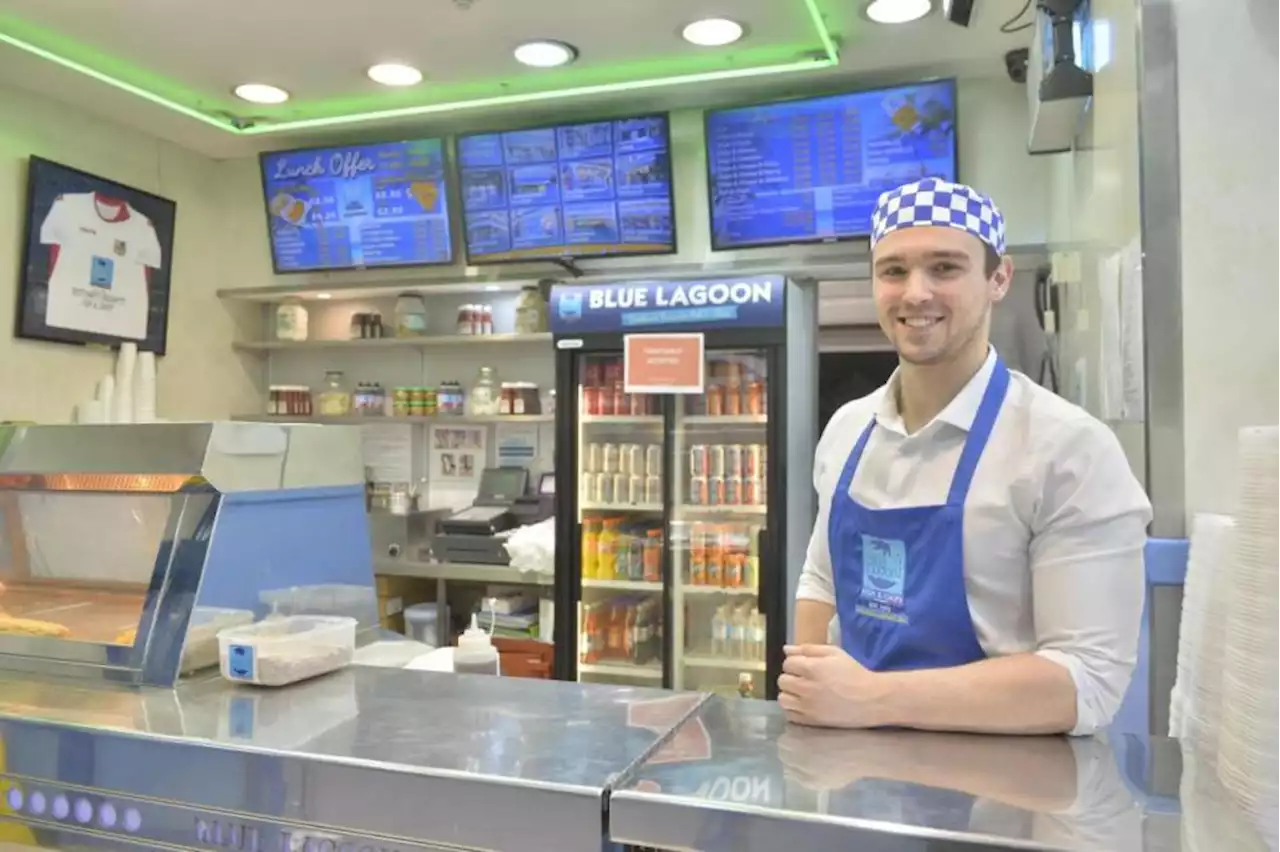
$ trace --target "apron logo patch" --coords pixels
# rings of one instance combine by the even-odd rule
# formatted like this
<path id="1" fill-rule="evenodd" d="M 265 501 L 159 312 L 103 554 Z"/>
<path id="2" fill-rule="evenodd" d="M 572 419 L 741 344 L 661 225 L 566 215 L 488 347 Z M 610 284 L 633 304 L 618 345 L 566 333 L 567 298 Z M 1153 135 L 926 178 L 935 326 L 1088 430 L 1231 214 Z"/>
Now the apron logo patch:
<path id="1" fill-rule="evenodd" d="M 863 582 L 863 597 L 872 600 L 888 603 L 901 603 L 904 594 L 906 565 L 906 547 L 903 541 L 862 534 Z"/>
<path id="2" fill-rule="evenodd" d="M 114 240 L 114 251 L 117 256 L 125 256 L 127 249 L 127 243 L 122 240 Z"/>

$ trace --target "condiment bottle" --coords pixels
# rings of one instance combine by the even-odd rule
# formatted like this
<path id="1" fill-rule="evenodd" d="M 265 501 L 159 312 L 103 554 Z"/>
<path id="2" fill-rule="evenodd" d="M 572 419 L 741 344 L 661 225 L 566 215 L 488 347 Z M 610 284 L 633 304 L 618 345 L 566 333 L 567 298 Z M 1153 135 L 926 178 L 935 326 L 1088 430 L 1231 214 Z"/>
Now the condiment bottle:
<path id="1" fill-rule="evenodd" d="M 477 614 L 472 613 L 470 626 L 459 638 L 453 656 L 455 674 L 466 674 L 495 675 L 500 674 L 498 666 L 498 654 L 491 641 L 489 635 L 478 626 Z"/>

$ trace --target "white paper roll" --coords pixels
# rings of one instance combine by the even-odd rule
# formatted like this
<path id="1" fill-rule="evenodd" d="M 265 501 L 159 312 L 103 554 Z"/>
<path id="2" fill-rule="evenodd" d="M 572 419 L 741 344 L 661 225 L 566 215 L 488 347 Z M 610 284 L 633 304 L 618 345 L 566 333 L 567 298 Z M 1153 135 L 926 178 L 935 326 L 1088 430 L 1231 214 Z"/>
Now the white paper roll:
<path id="1" fill-rule="evenodd" d="M 137 344 L 132 342 L 121 343 L 116 365 L 116 393 L 113 422 L 120 423 L 130 423 L 133 419 L 133 394 L 137 356 Z"/>

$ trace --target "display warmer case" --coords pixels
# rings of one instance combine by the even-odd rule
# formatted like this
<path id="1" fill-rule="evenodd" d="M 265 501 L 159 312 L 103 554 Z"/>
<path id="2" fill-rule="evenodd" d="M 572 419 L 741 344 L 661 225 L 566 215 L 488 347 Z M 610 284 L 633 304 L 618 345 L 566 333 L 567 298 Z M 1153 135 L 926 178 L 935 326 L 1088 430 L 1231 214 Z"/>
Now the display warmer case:
<path id="1" fill-rule="evenodd" d="M 344 428 L 229 423 L 0 427 L 0 669 L 132 685 L 166 686 L 218 663 L 217 632 L 225 627 L 254 621 L 271 612 L 350 615 L 366 628 L 376 627 L 377 612 L 363 496 L 363 471 L 357 434 Z"/>
<path id="2" fill-rule="evenodd" d="M 612 781 L 648 754 L 705 695 L 672 697 L 662 691 L 404 670 L 354 663 L 341 670 L 275 689 L 228 682 L 214 666 L 221 627 L 281 615 L 344 615 L 358 619 L 361 652 L 379 637 L 358 427 L 221 423 L 11 428 L 0 432 L 0 631 L 0 848 L 226 848 L 244 850 L 522 850 L 530 848 L 600 852 L 605 830 L 605 801 Z"/>

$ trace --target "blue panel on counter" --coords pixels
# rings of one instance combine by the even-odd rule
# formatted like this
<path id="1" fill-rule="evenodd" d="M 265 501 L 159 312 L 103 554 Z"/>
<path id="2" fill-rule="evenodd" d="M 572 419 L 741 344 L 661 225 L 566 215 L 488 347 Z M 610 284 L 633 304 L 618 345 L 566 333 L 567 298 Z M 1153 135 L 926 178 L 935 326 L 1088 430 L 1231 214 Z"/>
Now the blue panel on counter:
<path id="1" fill-rule="evenodd" d="M 785 279 L 781 276 L 751 276 L 739 278 L 685 281 L 636 281 L 591 285 L 559 285 L 552 288 L 550 326 L 554 334 L 571 335 L 593 333 L 774 327 L 784 324 Z"/>
<path id="2" fill-rule="evenodd" d="M 282 595 L 282 599 L 317 600 L 327 591 L 332 598 L 358 599 L 358 612 L 338 601 L 338 611 L 315 610 L 314 614 L 339 614 L 357 617 L 363 627 L 376 625 L 376 598 L 372 584 L 373 569 L 364 491 L 360 485 L 224 495 L 217 521 L 217 532 L 209 551 L 197 605 L 204 607 L 250 610 L 261 618 L 270 608 L 266 598 L 273 591 L 312 589 L 313 595 Z"/>

